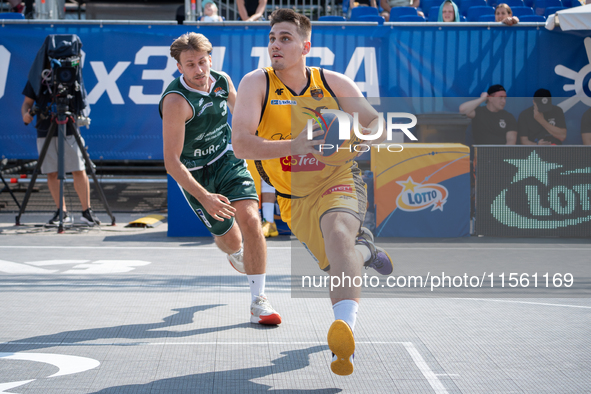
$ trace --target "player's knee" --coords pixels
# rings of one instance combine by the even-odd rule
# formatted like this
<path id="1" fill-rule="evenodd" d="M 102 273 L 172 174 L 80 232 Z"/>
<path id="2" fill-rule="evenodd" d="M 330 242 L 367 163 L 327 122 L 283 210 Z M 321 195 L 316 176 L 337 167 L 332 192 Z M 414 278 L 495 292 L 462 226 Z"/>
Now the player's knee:
<path id="1" fill-rule="evenodd" d="M 258 235 L 260 232 L 262 235 L 261 221 L 259 216 L 257 212 L 257 214 L 251 214 L 246 217 L 241 224 L 242 233 L 243 233 L 245 237 L 251 235 Z"/>

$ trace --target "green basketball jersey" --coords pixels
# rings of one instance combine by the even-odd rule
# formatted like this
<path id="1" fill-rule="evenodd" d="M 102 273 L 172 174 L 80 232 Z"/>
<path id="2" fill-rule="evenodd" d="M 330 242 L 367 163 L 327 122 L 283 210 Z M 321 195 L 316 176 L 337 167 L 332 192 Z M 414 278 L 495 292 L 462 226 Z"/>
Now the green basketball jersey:
<path id="1" fill-rule="evenodd" d="M 227 104 L 229 85 L 226 75 L 210 70 L 211 77 L 216 80 L 212 84 L 209 94 L 201 92 L 188 86 L 181 76 L 171 82 L 161 97 L 159 108 L 160 115 L 162 118 L 162 105 L 164 97 L 172 92 L 178 94 L 186 99 L 192 109 L 193 115 L 185 124 L 185 135 L 182 153 L 180 159 L 183 164 L 189 169 L 210 163 L 226 150 L 231 136 L 231 129 L 228 123 L 228 111 Z"/>

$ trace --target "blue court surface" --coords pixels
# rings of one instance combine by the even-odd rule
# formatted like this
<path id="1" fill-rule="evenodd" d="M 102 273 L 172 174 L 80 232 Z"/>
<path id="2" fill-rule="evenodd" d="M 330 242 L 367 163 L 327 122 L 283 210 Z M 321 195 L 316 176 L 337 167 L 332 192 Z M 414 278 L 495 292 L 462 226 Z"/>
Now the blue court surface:
<path id="1" fill-rule="evenodd" d="M 207 238 L 166 238 L 166 223 L 152 229 L 124 228 L 124 224 L 140 215 L 118 214 L 118 225 L 90 229 L 79 227 L 62 234 L 29 224 L 45 222 L 49 214 L 26 214 L 22 221 L 30 225 L 15 228 L 13 213 L 1 213 L 0 224 L 0 393 L 76 394 L 89 393 L 355 393 L 580 393 L 591 391 L 591 300 L 587 297 L 526 298 L 480 297 L 362 298 L 355 333 L 357 343 L 354 374 L 343 378 L 330 372 L 331 355 L 326 344 L 326 334 L 334 316 L 328 298 L 293 298 L 290 279 L 292 268 L 292 241 L 286 236 L 268 241 L 267 295 L 284 320 L 279 327 L 265 327 L 249 323 L 250 297 L 246 278 L 232 269 L 221 251 Z M 485 262 L 496 259 L 524 259 L 558 267 L 568 261 L 584 266 L 591 264 L 591 245 L 588 239 L 493 239 L 472 237 L 459 239 L 385 240 L 382 244 L 396 261 L 448 259 Z M 589 277 L 573 279 L 589 286 Z"/>

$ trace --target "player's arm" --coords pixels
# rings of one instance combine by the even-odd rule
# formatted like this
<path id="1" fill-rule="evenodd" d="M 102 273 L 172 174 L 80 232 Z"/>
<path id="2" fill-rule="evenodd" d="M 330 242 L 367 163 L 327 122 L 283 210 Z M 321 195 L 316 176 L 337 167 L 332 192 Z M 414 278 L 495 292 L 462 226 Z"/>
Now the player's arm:
<path id="1" fill-rule="evenodd" d="M 378 130 L 379 114 L 370 104 L 364 96 L 356 84 L 348 77 L 342 74 L 334 72 L 328 70 L 324 70 L 324 75 L 328 84 L 339 99 L 339 104 L 344 111 L 350 114 L 357 112 L 359 116 L 359 122 L 363 129 L 362 133 L 367 135 L 375 134 Z M 374 144 L 378 144 L 384 141 L 387 137 L 387 133 L 383 132 L 379 138 L 374 140 L 367 140 Z"/>
<path id="2" fill-rule="evenodd" d="M 229 109 L 232 114 L 234 113 L 234 107 L 236 99 L 236 95 L 237 93 L 234 85 L 231 79 L 227 73 L 221 72 L 226 78 L 228 82 L 229 88 L 227 103 Z"/>
<path id="3" fill-rule="evenodd" d="M 195 197 L 204 207 L 209 214 L 217 220 L 222 221 L 226 218 L 228 219 L 234 216 L 235 209 L 230 205 L 230 201 L 224 196 L 217 194 L 211 194 L 196 181 L 186 167 L 181 163 L 180 158 L 183 148 L 185 133 L 185 122 L 193 116 L 192 109 L 184 98 L 177 94 L 171 93 L 166 96 L 163 101 L 162 113 L 163 123 L 163 151 L 165 166 L 167 171 L 181 187 Z"/>
<path id="4" fill-rule="evenodd" d="M 301 133 L 295 140 L 267 140 L 256 135 L 265 98 L 266 78 L 263 71 L 259 69 L 247 74 L 241 81 L 238 89 L 232 123 L 232 144 L 236 157 L 246 159 L 261 160 L 285 157 L 294 154 L 304 154 L 318 152 L 312 147 L 325 142 L 323 140 L 307 141 L 307 133 Z M 313 135 L 315 137 L 322 134 L 322 130 L 316 130 Z"/>
<path id="5" fill-rule="evenodd" d="M 460 105 L 459 110 L 460 113 L 465 115 L 469 118 L 473 119 L 476 115 L 475 111 L 477 107 L 479 107 L 482 103 L 486 101 L 488 97 L 488 93 L 483 92 L 480 97 L 480 98 L 468 101 Z"/>

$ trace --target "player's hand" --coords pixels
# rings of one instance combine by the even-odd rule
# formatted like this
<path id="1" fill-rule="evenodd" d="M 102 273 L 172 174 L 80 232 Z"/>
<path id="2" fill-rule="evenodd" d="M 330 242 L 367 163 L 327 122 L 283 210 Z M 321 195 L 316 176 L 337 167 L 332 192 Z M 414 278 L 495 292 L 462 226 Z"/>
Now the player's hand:
<path id="1" fill-rule="evenodd" d="M 487 92 L 482 92 L 484 93 L 481 93 L 480 97 L 483 99 L 487 99 L 489 96 Z"/>
<path id="2" fill-rule="evenodd" d="M 230 201 L 224 196 L 219 194 L 213 194 L 209 193 L 204 197 L 199 200 L 199 201 L 203 206 L 208 213 L 215 219 L 219 221 L 224 221 L 224 219 L 230 219 L 234 216 L 236 209 L 230 205 Z"/>
<path id="3" fill-rule="evenodd" d="M 318 153 L 318 150 L 313 147 L 325 143 L 325 139 L 319 140 L 308 140 L 307 135 L 307 126 L 296 138 L 292 140 L 291 149 L 292 155 L 305 155 L 309 153 L 316 154 Z M 317 123 L 313 128 L 313 138 L 322 136 L 324 132 Z"/>
<path id="4" fill-rule="evenodd" d="M 549 141 L 547 141 L 543 139 L 539 139 L 538 141 L 538 145 L 550 145 L 553 144 Z"/>
<path id="5" fill-rule="evenodd" d="M 26 114 L 23 115 L 23 120 L 25 125 L 26 125 L 30 124 L 33 120 L 34 119 L 32 115 L 31 117 L 30 110 L 31 109 L 29 109 Z"/>

